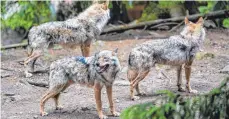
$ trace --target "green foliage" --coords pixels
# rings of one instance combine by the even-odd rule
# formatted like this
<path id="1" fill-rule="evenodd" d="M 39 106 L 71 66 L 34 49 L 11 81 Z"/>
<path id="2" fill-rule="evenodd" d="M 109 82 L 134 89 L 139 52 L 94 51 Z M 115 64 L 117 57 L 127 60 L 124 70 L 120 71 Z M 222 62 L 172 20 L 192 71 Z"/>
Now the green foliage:
<path id="1" fill-rule="evenodd" d="M 126 109 L 122 112 L 121 117 L 123 119 L 175 119 L 193 119 L 197 118 L 202 119 L 220 119 L 229 118 L 229 116 L 227 112 L 229 111 L 229 77 L 227 77 L 218 88 L 214 89 L 207 94 L 189 98 L 184 99 L 184 97 L 177 94 L 175 94 L 169 91 L 162 91 L 158 93 L 162 94 L 166 94 L 168 96 L 165 96 L 162 100 L 160 105 L 158 106 L 154 105 L 151 103 L 142 104 L 133 106 Z"/>
<path id="2" fill-rule="evenodd" d="M 154 2 L 150 2 L 150 3 L 144 10 L 140 19 L 139 18 L 140 23 L 142 21 L 148 21 L 157 19 L 159 14 L 164 13 L 162 12 L 167 12 L 167 10 L 165 9 L 159 8 L 157 4 Z"/>
<path id="3" fill-rule="evenodd" d="M 168 9 L 176 7 L 183 4 L 185 2 L 183 1 L 169 1 L 171 2 L 165 1 L 159 1 L 159 7 L 164 9 Z"/>
<path id="4" fill-rule="evenodd" d="M 200 13 L 203 14 L 205 14 L 213 10 L 214 5 L 215 7 L 216 1 L 208 1 L 207 4 L 207 6 L 199 6 L 199 8 L 198 8 Z"/>
<path id="5" fill-rule="evenodd" d="M 223 26 L 227 28 L 229 28 L 229 18 L 227 18 L 223 20 Z"/>
<path id="6" fill-rule="evenodd" d="M 34 25 L 36 25 L 55 19 L 51 17 L 51 12 L 49 8 L 50 2 L 48 1 L 18 1 L 18 3 L 20 6 L 22 8 L 11 16 L 5 19 L 3 18 L 1 18 L 1 25 L 3 26 L 2 28 L 8 27 L 14 29 L 20 27 L 27 29 L 27 30 Z M 1 14 L 2 16 L 7 13 L 5 10 L 6 4 L 2 2 L 1 10 L 3 11 Z"/>
<path id="7" fill-rule="evenodd" d="M 133 8 L 133 4 L 129 4 L 131 3 L 128 1 L 122 1 L 122 4 L 125 4 L 126 8 L 129 9 Z M 134 2 L 134 1 L 133 0 L 133 2 Z"/>

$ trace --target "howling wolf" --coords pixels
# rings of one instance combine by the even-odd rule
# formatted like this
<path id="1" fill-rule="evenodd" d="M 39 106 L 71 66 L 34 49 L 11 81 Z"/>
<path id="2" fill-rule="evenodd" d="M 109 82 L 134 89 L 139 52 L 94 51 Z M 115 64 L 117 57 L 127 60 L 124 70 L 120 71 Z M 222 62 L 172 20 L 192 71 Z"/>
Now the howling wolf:
<path id="1" fill-rule="evenodd" d="M 24 62 L 25 70 L 25 76 L 31 78 L 32 74 L 28 72 L 34 72 L 34 65 L 37 59 L 38 58 L 43 55 L 43 54 L 48 48 L 50 46 L 53 44 L 59 44 L 66 48 L 71 48 L 71 49 L 76 47 L 76 45 L 80 45 L 81 47 L 82 55 L 86 57 L 89 56 L 91 42 L 95 40 L 97 36 L 101 33 L 103 28 L 106 24 L 108 21 L 110 17 L 110 12 L 108 8 L 108 6 L 109 2 L 107 1 L 104 3 L 97 3 L 97 2 L 93 4 L 83 12 L 81 13 L 76 17 L 63 21 L 50 22 L 42 24 L 38 26 L 34 26 L 30 31 L 28 36 L 29 42 L 28 51 L 28 55 L 27 60 L 26 58 Z"/>

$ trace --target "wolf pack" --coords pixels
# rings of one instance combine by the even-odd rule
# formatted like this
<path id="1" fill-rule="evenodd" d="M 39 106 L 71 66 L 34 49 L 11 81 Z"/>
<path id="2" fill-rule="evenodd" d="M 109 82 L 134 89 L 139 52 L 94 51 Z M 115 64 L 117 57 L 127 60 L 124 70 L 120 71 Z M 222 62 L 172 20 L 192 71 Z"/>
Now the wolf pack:
<path id="1" fill-rule="evenodd" d="M 104 119 L 108 117 L 102 113 L 101 93 L 102 87 L 106 88 L 110 111 L 113 116 L 119 116 L 120 114 L 115 109 L 112 92 L 112 86 L 121 69 L 120 63 L 118 57 L 118 48 L 112 51 L 108 50 L 99 51 L 92 55 L 90 55 L 90 47 L 93 41 L 99 36 L 110 17 L 110 12 L 108 7 L 109 1 L 101 3 L 94 1 L 93 4 L 77 16 L 65 21 L 48 22 L 40 25 L 32 27 L 28 35 L 29 42 L 28 49 L 28 56 L 24 61 L 25 70 L 24 72 L 26 77 L 31 77 L 34 70 L 35 63 L 39 57 L 43 56 L 45 51 L 54 44 L 62 45 L 65 48 L 75 49 L 77 45 L 80 45 L 82 56 L 74 56 L 58 59 L 51 63 L 49 75 L 49 88 L 48 90 L 41 99 L 40 104 L 40 113 L 43 117 L 48 114 L 44 110 L 45 103 L 51 98 L 54 98 L 56 110 L 59 110 L 63 108 L 59 102 L 60 93 L 72 84 L 76 83 L 88 86 L 94 89 L 94 95 L 96 103 L 96 108 L 100 119 Z M 137 100 L 143 93 L 140 92 L 139 83 L 147 76 L 151 69 L 156 64 L 171 65 L 177 68 L 177 83 L 178 91 L 192 93 L 197 93 L 197 91 L 191 88 L 190 84 L 191 68 L 193 61 L 195 58 L 196 53 L 200 51 L 205 38 L 205 31 L 203 25 L 204 20 L 201 16 L 196 23 L 194 23 L 185 18 L 185 25 L 183 29 L 179 34 L 163 39 L 154 39 L 145 42 L 133 48 L 129 54 L 128 63 L 127 79 L 130 81 L 130 100 Z M 182 85 L 182 77 L 181 75 L 184 66 L 186 82 L 185 89 Z M 136 95 L 134 95 L 134 90 L 136 90 Z"/>

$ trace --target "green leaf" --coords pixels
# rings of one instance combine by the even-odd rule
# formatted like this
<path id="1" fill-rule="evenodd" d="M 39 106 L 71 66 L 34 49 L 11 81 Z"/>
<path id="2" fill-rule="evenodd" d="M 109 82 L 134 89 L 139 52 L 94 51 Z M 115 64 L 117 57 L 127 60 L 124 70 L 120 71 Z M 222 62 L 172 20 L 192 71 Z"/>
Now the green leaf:
<path id="1" fill-rule="evenodd" d="M 229 18 L 227 18 L 223 20 L 223 26 L 227 28 L 229 28 Z"/>

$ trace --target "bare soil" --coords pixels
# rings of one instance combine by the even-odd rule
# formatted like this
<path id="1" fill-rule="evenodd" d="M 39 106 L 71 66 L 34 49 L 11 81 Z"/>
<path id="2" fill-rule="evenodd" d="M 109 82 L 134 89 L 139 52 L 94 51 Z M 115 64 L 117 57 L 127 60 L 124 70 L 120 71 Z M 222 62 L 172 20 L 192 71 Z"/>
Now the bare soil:
<path id="1" fill-rule="evenodd" d="M 22 61 L 26 57 L 25 52 L 26 50 L 22 48 L 16 48 L 18 49 L 13 49 L 1 51 L 1 119 L 30 119 L 34 118 L 55 119 L 91 119 L 98 118 L 96 110 L 93 89 L 81 86 L 77 84 L 71 86 L 62 93 L 60 99 L 61 103 L 64 107 L 64 109 L 60 111 L 54 111 L 54 101 L 50 100 L 46 103 L 45 110 L 50 114 L 42 118 L 39 114 L 39 102 L 41 97 L 48 88 L 39 87 L 28 84 L 22 81 L 28 80 L 31 81 L 48 83 L 48 73 L 36 73 L 32 78 L 25 78 L 23 73 L 24 67 L 18 62 Z M 134 30 L 127 33 L 108 35 L 106 41 L 106 35 L 101 36 L 102 41 L 100 40 L 94 43 L 91 50 L 93 55 L 97 51 L 105 49 L 110 50 L 114 50 L 115 48 L 119 48 L 119 57 L 122 67 L 122 72 L 118 79 L 115 82 L 113 88 L 113 93 L 117 111 L 121 112 L 121 111 L 130 106 L 136 104 L 148 102 L 154 100 L 160 96 L 155 93 L 159 90 L 169 90 L 177 94 L 176 77 L 176 73 L 175 69 L 163 70 L 168 68 L 164 66 L 159 66 L 169 79 L 164 77 L 159 78 L 158 71 L 153 68 L 149 75 L 140 84 L 141 91 L 145 92 L 147 96 L 142 96 L 139 100 L 135 101 L 130 100 L 129 93 L 129 83 L 126 79 L 126 74 L 128 55 L 130 51 L 135 45 L 151 39 L 141 39 L 144 38 L 148 38 L 150 34 L 145 31 L 138 31 Z M 210 56 L 206 55 L 198 60 L 195 60 L 192 67 L 191 84 L 192 88 L 198 90 L 199 94 L 203 94 L 218 86 L 227 74 L 221 73 L 219 71 L 229 64 L 229 30 L 217 29 L 212 30 L 208 30 L 204 50 L 202 54 L 210 53 Z M 66 50 L 56 47 L 54 51 L 42 58 L 50 62 L 56 59 L 66 56 L 72 56 L 81 55 L 79 47 L 74 51 Z M 109 115 L 109 106 L 105 90 L 103 90 L 102 98 L 103 102 L 103 109 L 105 114 Z M 157 31 L 150 35 L 156 37 L 167 36 L 178 33 L 170 33 L 163 31 Z M 193 94 L 183 93 L 179 93 L 185 96 L 193 96 Z M 183 82 L 185 85 L 185 79 L 183 73 Z M 43 69 L 38 64 L 38 69 Z M 109 118 L 118 119 L 118 117 L 112 117 Z M 171 82 L 169 85 L 169 80 L 171 78 Z"/>

